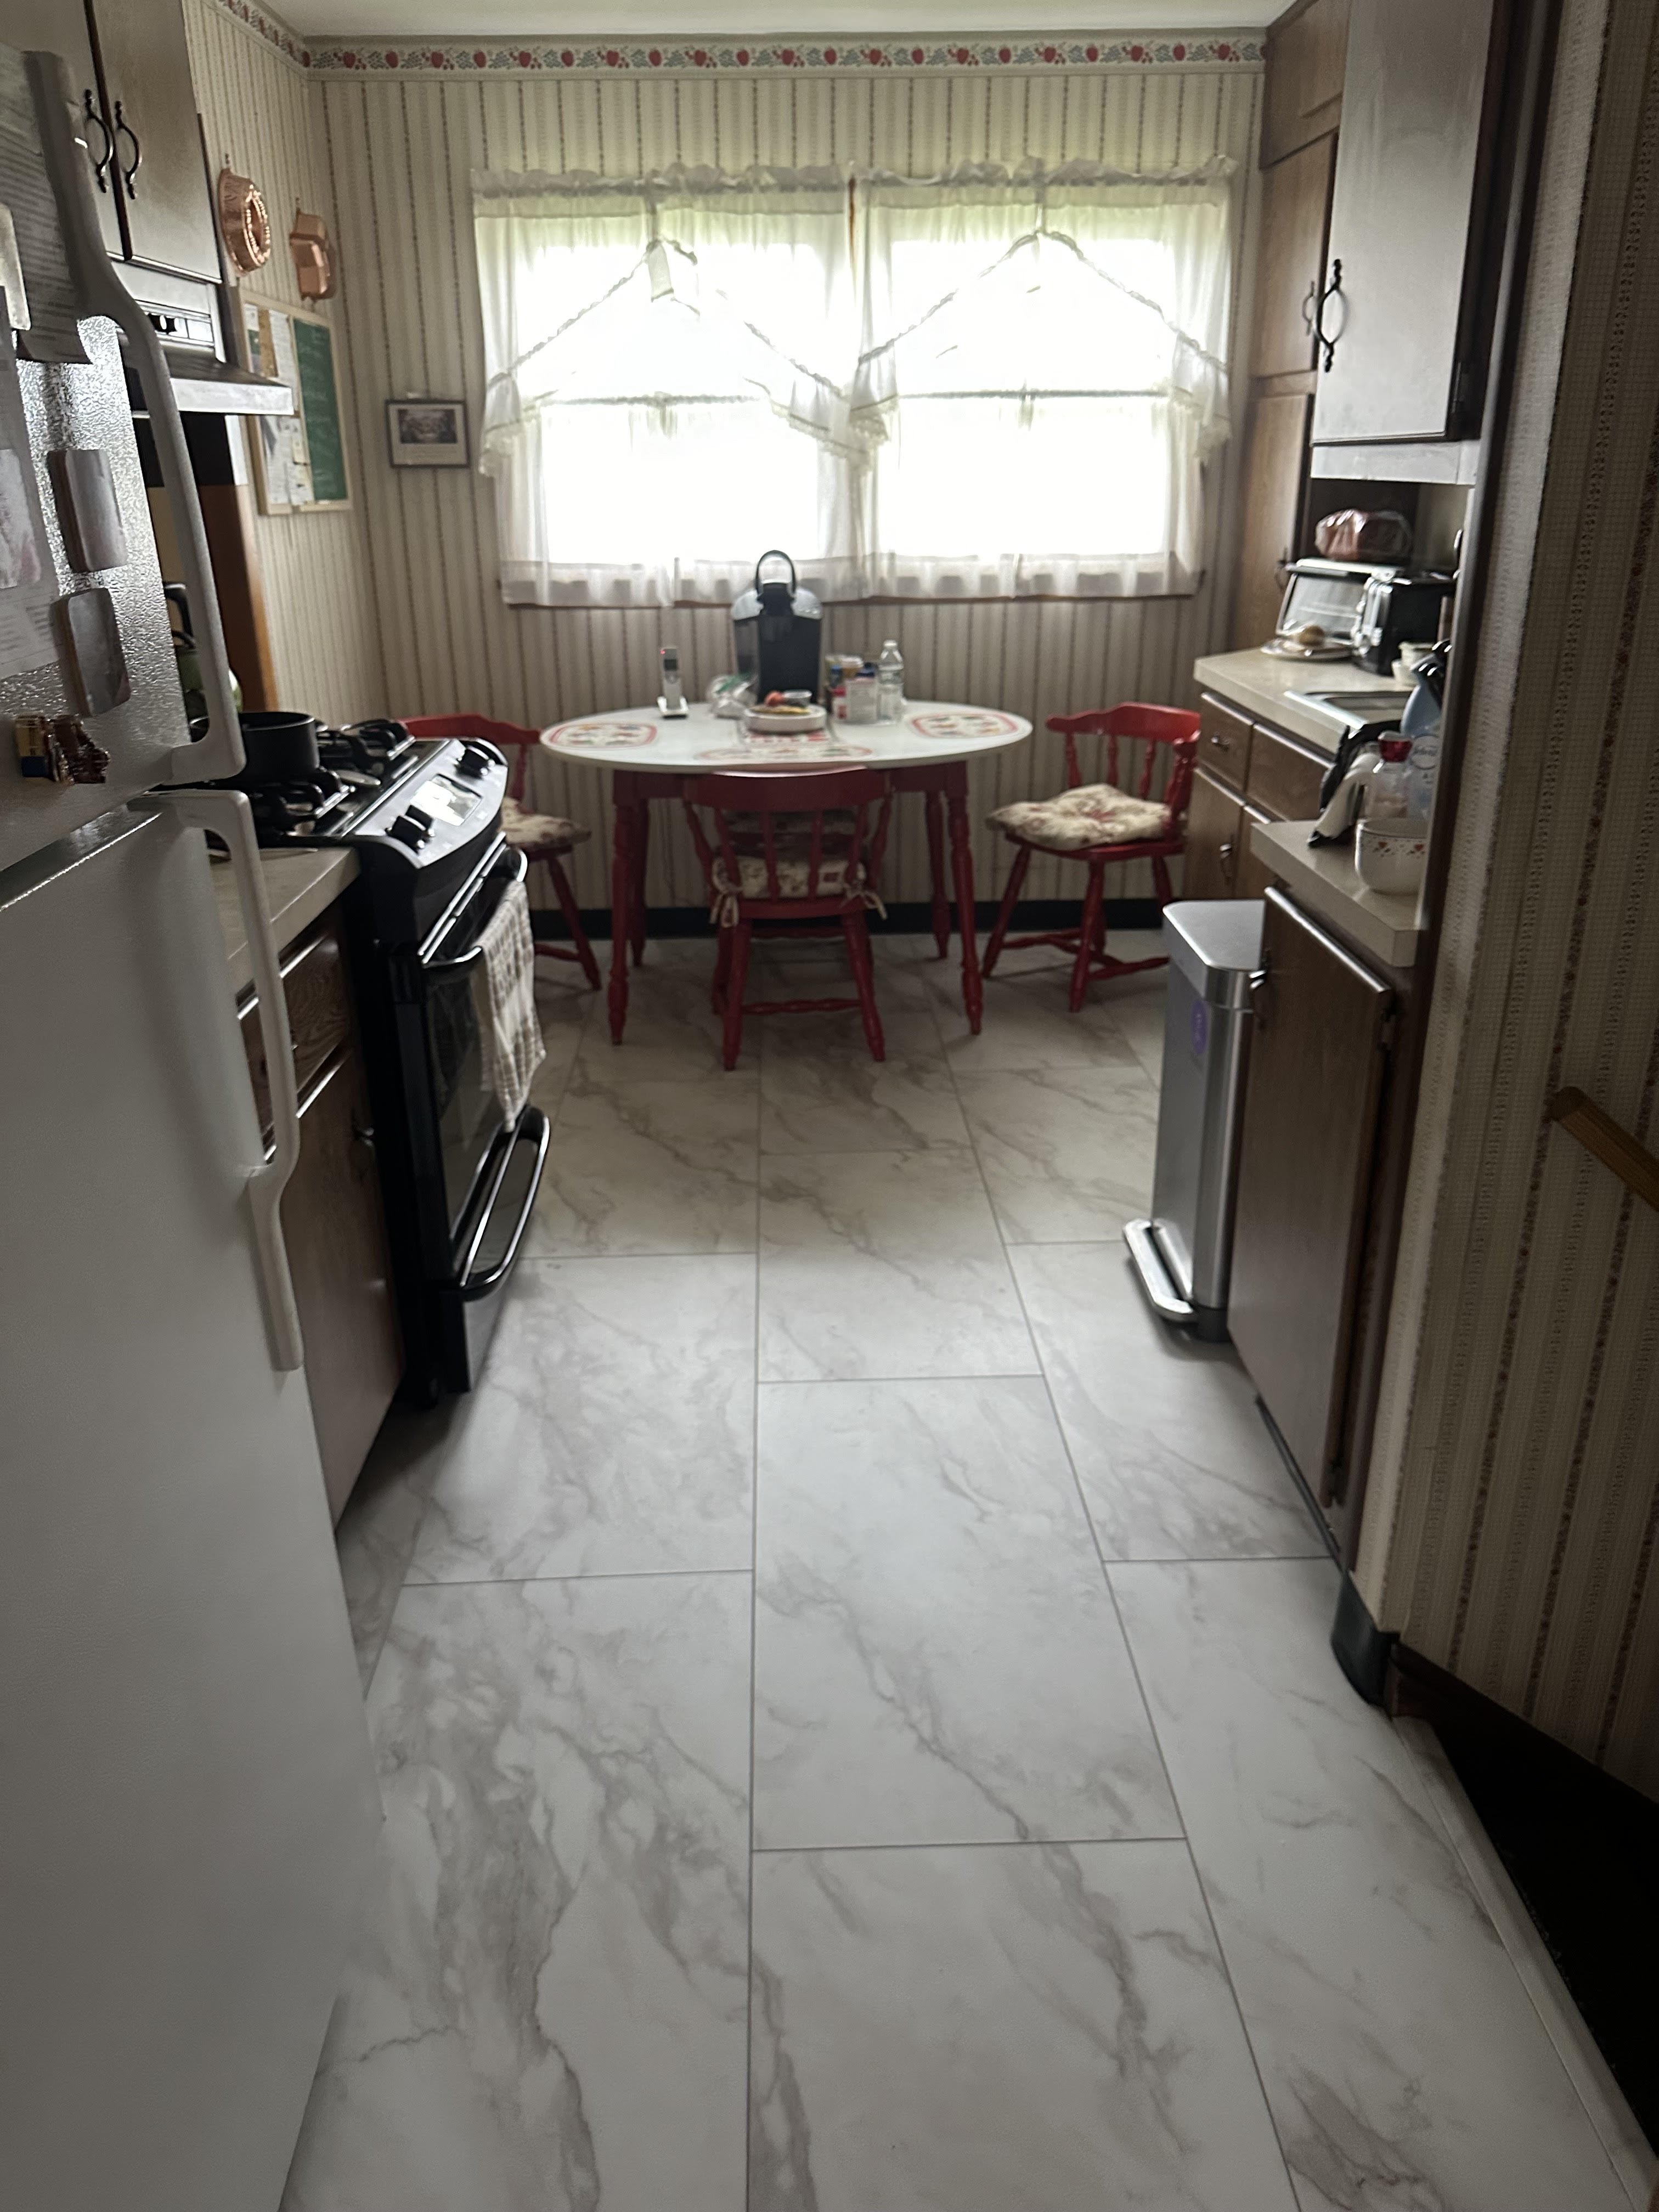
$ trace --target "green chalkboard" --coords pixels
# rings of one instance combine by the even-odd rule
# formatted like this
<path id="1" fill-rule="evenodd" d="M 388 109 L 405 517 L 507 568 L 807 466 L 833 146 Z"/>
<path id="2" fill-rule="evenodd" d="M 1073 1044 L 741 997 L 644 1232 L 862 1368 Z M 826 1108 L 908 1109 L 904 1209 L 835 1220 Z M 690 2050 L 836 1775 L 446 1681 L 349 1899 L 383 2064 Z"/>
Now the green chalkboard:
<path id="1" fill-rule="evenodd" d="M 340 505 L 349 501 L 349 487 L 331 327 L 327 324 L 294 315 L 291 320 L 312 483 L 312 504 Z"/>

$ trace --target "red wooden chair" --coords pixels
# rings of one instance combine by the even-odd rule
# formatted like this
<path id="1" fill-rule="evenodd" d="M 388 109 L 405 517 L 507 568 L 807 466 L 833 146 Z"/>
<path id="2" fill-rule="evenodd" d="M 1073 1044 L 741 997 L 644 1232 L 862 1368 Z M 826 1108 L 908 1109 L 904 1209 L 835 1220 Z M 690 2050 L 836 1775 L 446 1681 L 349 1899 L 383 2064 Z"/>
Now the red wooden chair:
<path id="1" fill-rule="evenodd" d="M 404 717 L 404 726 L 416 738 L 459 737 L 485 741 L 500 748 L 510 763 L 502 811 L 502 834 L 508 845 L 548 869 L 562 912 L 571 933 L 571 945 L 538 938 L 534 945 L 537 954 L 579 963 L 591 988 L 600 988 L 600 973 L 562 861 L 576 846 L 587 841 L 592 831 L 568 819 L 535 812 L 526 803 L 530 762 L 540 736 L 537 730 L 471 714 Z"/>
<path id="2" fill-rule="evenodd" d="M 1163 706 L 1129 702 L 1105 710 L 1050 718 L 1047 727 L 1065 736 L 1067 787 L 1053 800 L 1021 802 L 996 810 L 987 820 L 1018 848 L 981 969 L 988 977 L 1003 950 L 1050 944 L 1075 953 L 1068 1004 L 1073 1012 L 1082 1006 L 1088 982 L 1166 964 L 1164 955 L 1127 963 L 1107 952 L 1104 914 L 1105 867 L 1142 859 L 1151 862 L 1160 908 L 1173 896 L 1167 862 L 1182 853 L 1198 740 L 1198 714 Z M 1086 863 L 1089 872 L 1079 923 L 1075 927 L 1008 939 L 1009 925 L 1035 851 Z M 1084 785 L 1076 741 L 1085 735 L 1106 738 L 1106 782 Z M 1119 788 L 1119 744 L 1124 738 L 1143 740 L 1146 748 L 1136 791 Z M 1173 753 L 1169 778 L 1161 800 L 1151 795 L 1158 746 L 1167 744 Z"/>
<path id="3" fill-rule="evenodd" d="M 859 1010 L 872 1057 L 884 1060 L 884 1038 L 874 998 L 872 963 L 865 916 L 884 850 L 892 799 L 888 778 L 873 769 L 834 769 L 803 775 L 721 773 L 692 781 L 684 793 L 686 816 L 703 867 L 720 936 L 713 994 L 714 1006 L 724 1014 L 723 1057 L 727 1070 L 736 1066 L 745 1014 Z M 751 944 L 758 932 L 761 937 L 840 936 L 846 940 L 856 997 L 753 1001 L 744 997 Z"/>

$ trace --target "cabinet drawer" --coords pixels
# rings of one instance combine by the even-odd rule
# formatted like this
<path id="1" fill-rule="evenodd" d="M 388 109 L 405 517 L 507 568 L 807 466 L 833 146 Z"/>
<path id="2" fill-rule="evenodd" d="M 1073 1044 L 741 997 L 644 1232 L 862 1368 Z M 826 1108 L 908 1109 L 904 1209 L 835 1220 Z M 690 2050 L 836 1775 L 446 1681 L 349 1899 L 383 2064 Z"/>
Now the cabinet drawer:
<path id="1" fill-rule="evenodd" d="M 296 1084 L 301 1098 L 326 1062 L 352 1033 L 352 1009 L 343 951 L 337 925 L 331 922 L 283 960 L 283 976 L 295 1063 Z M 240 1010 L 244 1044 L 262 1127 L 269 1136 L 271 1127 L 269 1081 L 256 996 L 251 996 Z"/>
<path id="2" fill-rule="evenodd" d="M 1251 725 L 1248 719 L 1208 695 L 1201 694 L 1199 760 L 1210 775 L 1240 789 L 1243 788 L 1251 745 Z"/>
<path id="3" fill-rule="evenodd" d="M 1244 787 L 1248 797 L 1267 813 L 1285 820 L 1309 819 L 1317 814 L 1320 785 L 1330 765 L 1329 757 L 1299 745 L 1274 731 L 1257 724 L 1255 728 Z"/>

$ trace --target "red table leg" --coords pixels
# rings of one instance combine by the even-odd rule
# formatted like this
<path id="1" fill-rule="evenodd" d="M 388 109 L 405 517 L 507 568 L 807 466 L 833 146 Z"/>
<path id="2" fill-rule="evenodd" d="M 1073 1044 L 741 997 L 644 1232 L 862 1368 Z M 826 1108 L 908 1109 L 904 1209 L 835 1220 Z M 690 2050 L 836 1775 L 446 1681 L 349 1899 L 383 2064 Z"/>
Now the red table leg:
<path id="1" fill-rule="evenodd" d="M 963 1002 L 971 1032 L 977 1035 L 981 1028 L 983 996 L 975 935 L 974 879 L 967 807 L 967 765 L 959 762 L 943 765 L 943 781 L 949 826 L 962 952 Z"/>
<path id="2" fill-rule="evenodd" d="M 635 966 L 642 963 L 647 941 L 647 918 L 646 881 L 650 824 L 648 803 L 640 803 L 633 830 L 633 864 L 632 902 L 629 936 Z"/>
<path id="3" fill-rule="evenodd" d="M 645 811 L 644 804 L 635 797 L 632 778 L 619 771 L 616 777 L 613 801 L 614 832 L 612 878 L 611 951 L 609 989 L 609 1017 L 613 1043 L 620 1045 L 625 1024 L 629 995 L 627 969 L 635 876 L 634 851 L 636 815 Z"/>
<path id="4" fill-rule="evenodd" d="M 939 959 L 948 956 L 951 921 L 947 895 L 943 814 L 939 790 L 932 787 L 924 793 L 926 827 L 930 863 L 932 904 L 932 925 Z"/>

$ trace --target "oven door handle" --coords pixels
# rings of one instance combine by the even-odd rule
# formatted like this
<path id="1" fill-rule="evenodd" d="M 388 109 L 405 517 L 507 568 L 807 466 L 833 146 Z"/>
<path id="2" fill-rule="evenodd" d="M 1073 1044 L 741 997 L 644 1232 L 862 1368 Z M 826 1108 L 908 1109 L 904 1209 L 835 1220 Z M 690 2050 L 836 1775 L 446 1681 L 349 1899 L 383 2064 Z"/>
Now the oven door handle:
<path id="1" fill-rule="evenodd" d="M 483 943 L 477 941 L 465 952 L 447 958 L 432 958 L 422 963 L 427 975 L 455 975 L 475 966 L 483 957 Z M 528 871 L 528 857 L 521 851 L 509 848 L 504 856 L 509 863 L 509 872 L 504 880 L 503 893 L 526 882 Z M 491 910 L 490 920 L 499 908 L 499 900 Z"/>
<path id="2" fill-rule="evenodd" d="M 501 1172 L 468 1255 L 468 1269 L 489 1225 L 495 1201 L 520 1143 L 533 1140 L 537 1148 L 536 1163 L 507 1249 L 498 1262 L 478 1274 L 465 1272 L 459 1289 L 462 1300 L 470 1302 L 488 1296 L 502 1282 L 515 1263 L 533 1211 L 550 1138 L 550 1121 L 540 1108 L 526 1107 L 507 1152 Z"/>

